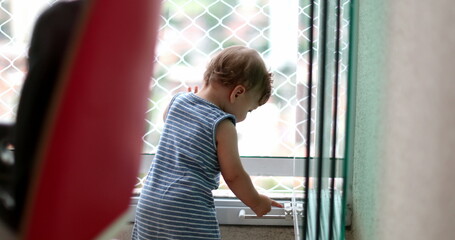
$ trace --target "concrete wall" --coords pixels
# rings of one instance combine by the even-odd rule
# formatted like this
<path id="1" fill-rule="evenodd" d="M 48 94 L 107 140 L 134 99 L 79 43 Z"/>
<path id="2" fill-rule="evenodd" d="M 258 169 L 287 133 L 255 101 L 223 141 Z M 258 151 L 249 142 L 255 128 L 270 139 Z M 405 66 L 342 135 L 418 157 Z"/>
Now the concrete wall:
<path id="1" fill-rule="evenodd" d="M 389 50 L 387 80 L 387 96 L 385 150 L 383 162 L 384 170 L 381 179 L 382 190 L 381 204 L 382 208 L 378 215 L 381 219 L 385 219 L 380 229 L 381 239 L 455 239 L 455 167 L 455 28 L 451 25 L 455 16 L 455 1 L 447 0 L 427 1 L 400 0 L 402 1 L 390 1 Z"/>
<path id="2" fill-rule="evenodd" d="M 391 1 L 360 0 L 360 7 L 357 120 L 354 167 L 354 211 L 352 231 L 348 232 L 348 239 L 414 239 L 455 239 L 455 187 L 451 186 L 455 183 L 455 28 L 451 26 L 455 13 L 455 1 L 446 0 L 428 1 L 403 0 Z"/>
<path id="3" fill-rule="evenodd" d="M 382 140 L 381 133 L 383 132 L 381 128 L 383 120 L 384 84 L 385 39 L 384 37 L 386 16 L 384 13 L 384 2 L 375 0 L 360 0 L 358 21 L 358 52 L 356 102 L 354 150 L 353 173 L 353 206 L 352 225 L 351 230 L 347 232 L 347 239 L 365 239 L 372 240 L 376 239 L 375 228 L 377 225 L 377 208 L 379 175 L 381 166 L 382 152 L 381 148 Z"/>

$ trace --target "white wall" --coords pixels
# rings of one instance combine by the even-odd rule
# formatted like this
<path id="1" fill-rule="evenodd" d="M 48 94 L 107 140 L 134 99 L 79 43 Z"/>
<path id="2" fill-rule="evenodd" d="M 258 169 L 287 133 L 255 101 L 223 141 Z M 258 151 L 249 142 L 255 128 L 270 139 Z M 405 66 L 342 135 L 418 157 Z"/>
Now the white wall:
<path id="1" fill-rule="evenodd" d="M 455 28 L 452 23 L 455 16 L 455 1 L 451 0 L 417 1 L 413 0 L 359 0 L 359 40 L 356 126 L 353 171 L 353 221 L 352 230 L 347 232 L 347 239 L 364 240 L 400 240 L 455 239 Z"/>
<path id="2" fill-rule="evenodd" d="M 381 188 L 378 214 L 380 239 L 392 240 L 397 239 L 455 239 L 455 28 L 452 23 L 455 16 L 455 1 L 449 0 L 423 1 L 402 0 L 398 1 L 389 1 L 388 53 L 386 65 L 387 73 L 384 136 L 385 155 L 382 160 L 383 172 L 379 179 Z"/>

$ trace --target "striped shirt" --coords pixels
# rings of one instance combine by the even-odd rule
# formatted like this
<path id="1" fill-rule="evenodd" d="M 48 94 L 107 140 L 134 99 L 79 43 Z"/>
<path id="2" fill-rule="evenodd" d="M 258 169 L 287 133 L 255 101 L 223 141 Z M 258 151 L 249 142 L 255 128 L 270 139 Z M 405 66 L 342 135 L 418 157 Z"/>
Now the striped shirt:
<path id="1" fill-rule="evenodd" d="M 181 93 L 176 95 L 170 103 L 163 132 L 158 146 L 157 151 L 140 196 L 136 212 L 136 218 L 133 233 L 133 240 L 150 239 L 220 239 L 219 226 L 216 218 L 212 190 L 217 189 L 219 184 L 220 169 L 217 157 L 215 133 L 217 125 L 223 120 L 229 118 L 235 124 L 236 120 L 234 116 L 223 111 L 215 105 L 191 93 Z"/>

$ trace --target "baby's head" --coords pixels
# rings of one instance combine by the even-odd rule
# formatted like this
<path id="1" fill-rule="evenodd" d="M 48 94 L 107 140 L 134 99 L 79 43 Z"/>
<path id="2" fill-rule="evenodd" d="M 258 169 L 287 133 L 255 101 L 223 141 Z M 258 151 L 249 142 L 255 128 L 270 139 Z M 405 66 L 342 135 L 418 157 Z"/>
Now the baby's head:
<path id="1" fill-rule="evenodd" d="M 271 94 L 271 83 L 272 85 L 271 73 L 267 71 L 265 64 L 258 52 L 249 48 L 241 46 L 232 46 L 223 50 L 215 57 L 211 60 L 204 74 L 204 85 L 207 86 L 213 83 L 217 83 L 229 88 L 239 85 L 243 85 L 247 91 L 253 90 L 258 91 L 261 95 L 259 105 L 262 105 L 267 102 Z"/>

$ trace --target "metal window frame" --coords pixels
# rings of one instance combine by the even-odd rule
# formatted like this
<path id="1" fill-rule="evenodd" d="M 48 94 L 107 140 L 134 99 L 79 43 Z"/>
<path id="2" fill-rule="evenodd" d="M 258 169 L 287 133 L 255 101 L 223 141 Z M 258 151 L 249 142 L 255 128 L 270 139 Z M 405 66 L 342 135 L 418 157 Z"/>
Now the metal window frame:
<path id="1" fill-rule="evenodd" d="M 222 225 L 257 225 L 280 226 L 293 226 L 293 221 L 288 219 L 243 219 L 239 218 L 239 213 L 242 209 L 248 214 L 253 214 L 251 210 L 237 198 L 222 198 L 214 197 L 215 205 L 218 221 Z M 281 157 L 259 157 L 245 156 L 240 158 L 245 169 L 250 175 L 261 176 L 294 176 L 294 167 L 303 168 L 303 158 Z M 147 173 L 154 158 L 154 154 L 142 154 L 142 160 L 139 173 Z M 139 196 L 133 196 L 130 204 L 128 216 L 129 222 L 134 222 L 134 215 Z M 284 210 L 279 208 L 274 207 L 269 214 L 274 215 L 285 215 Z M 285 198 L 283 199 L 276 199 L 279 203 L 291 202 L 292 198 Z"/>
<path id="2" fill-rule="evenodd" d="M 294 175 L 295 169 L 303 169 L 305 158 L 281 157 L 270 157 L 248 156 L 242 156 L 241 159 L 243 166 L 248 173 L 253 176 L 288 176 L 303 177 L 303 171 L 301 171 L 301 175 Z M 243 219 L 239 217 L 240 210 L 244 210 L 248 214 L 254 214 L 251 210 L 237 198 L 227 198 L 215 197 L 215 206 L 219 224 L 224 225 L 251 225 L 274 226 L 293 226 L 294 224 L 293 219 Z M 153 154 L 142 154 L 142 160 L 140 169 L 140 173 L 147 173 L 155 155 Z M 134 222 L 134 216 L 139 196 L 132 196 L 127 219 L 131 222 Z M 273 207 L 269 215 L 285 215 L 284 209 L 277 208 Z M 292 198 L 281 198 L 276 200 L 281 203 L 292 202 Z M 343 160 L 338 160 L 336 164 L 343 164 Z M 342 177 L 342 171 L 336 174 Z M 351 214 L 347 214 L 348 219 Z"/>

